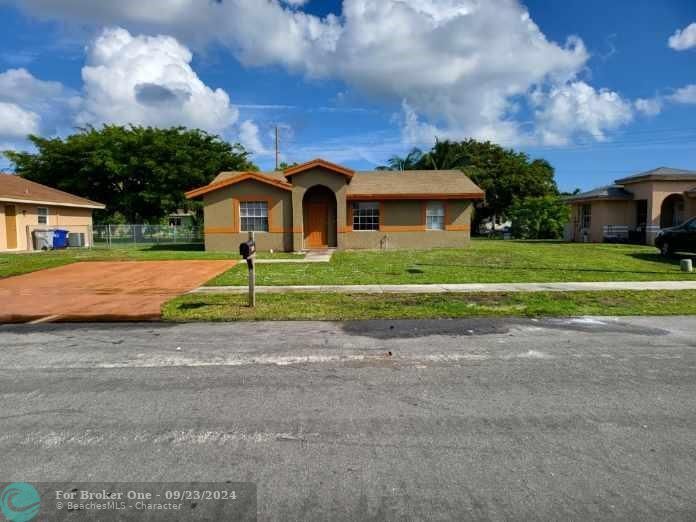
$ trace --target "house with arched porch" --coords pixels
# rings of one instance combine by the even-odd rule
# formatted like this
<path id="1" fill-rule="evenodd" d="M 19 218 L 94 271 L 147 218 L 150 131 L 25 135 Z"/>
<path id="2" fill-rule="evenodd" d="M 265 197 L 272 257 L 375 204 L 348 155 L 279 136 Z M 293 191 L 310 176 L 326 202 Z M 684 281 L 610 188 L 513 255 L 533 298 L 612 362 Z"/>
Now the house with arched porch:
<path id="1" fill-rule="evenodd" d="M 484 199 L 484 192 L 460 170 L 424 171 L 357 171 L 319 159 L 283 171 L 265 172 L 222 172 L 208 185 L 187 192 L 187 198 L 203 198 L 206 251 L 236 251 L 240 242 L 246 240 L 249 232 L 254 232 L 258 250 L 296 251 L 327 248 L 350 249 L 420 248 L 461 246 L 469 241 L 473 202 Z"/>
<path id="2" fill-rule="evenodd" d="M 678 225 L 696 215 L 696 171 L 660 167 L 652 170 L 617 180 L 613 184 L 575 195 L 567 199 L 571 207 L 571 222 L 568 228 L 568 239 L 582 242 L 625 241 L 648 244 L 653 244 L 655 236 L 660 229 Z"/>

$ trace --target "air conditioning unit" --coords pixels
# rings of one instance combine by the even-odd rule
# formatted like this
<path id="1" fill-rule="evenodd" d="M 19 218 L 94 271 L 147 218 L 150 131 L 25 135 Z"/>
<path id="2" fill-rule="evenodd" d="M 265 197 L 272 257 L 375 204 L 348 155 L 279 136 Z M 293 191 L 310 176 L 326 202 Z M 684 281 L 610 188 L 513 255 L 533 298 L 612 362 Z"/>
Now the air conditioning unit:
<path id="1" fill-rule="evenodd" d="M 85 233 L 69 233 L 68 239 L 68 243 L 69 247 L 84 247 L 86 243 L 85 242 Z"/>

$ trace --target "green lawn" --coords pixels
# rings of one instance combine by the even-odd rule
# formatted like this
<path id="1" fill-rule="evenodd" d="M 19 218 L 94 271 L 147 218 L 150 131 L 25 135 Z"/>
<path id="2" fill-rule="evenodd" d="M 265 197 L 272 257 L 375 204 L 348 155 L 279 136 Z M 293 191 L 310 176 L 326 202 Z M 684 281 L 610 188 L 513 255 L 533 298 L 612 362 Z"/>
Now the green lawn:
<path id="1" fill-rule="evenodd" d="M 625 281 L 675 280 L 696 279 L 696 274 L 687 274 L 680 271 L 678 259 L 664 260 L 654 247 L 630 245 L 519 241 L 473 240 L 468 247 L 459 249 L 439 249 L 419 251 L 371 251 L 337 252 L 329 263 L 258 265 L 257 270 L 257 285 L 373 284 L 481 283 L 528 282 Z M 214 286 L 227 285 L 244 285 L 247 281 L 246 266 L 238 266 L 207 283 Z"/>
<path id="2" fill-rule="evenodd" d="M 205 252 L 202 245 L 152 245 L 150 246 L 126 246 L 109 249 L 101 247 L 96 247 L 92 249 L 74 249 L 24 253 L 0 253 L 0 277 L 6 277 L 63 265 L 79 261 L 108 261 L 131 260 L 164 260 L 227 259 L 240 260 L 238 253 Z M 279 253 L 259 253 L 258 258 L 282 258 L 297 257 L 297 254 Z"/>
<path id="3" fill-rule="evenodd" d="M 330 320 L 449 318 L 481 316 L 564 316 L 599 315 L 685 315 L 696 314 L 696 291 L 629 291 L 538 293 L 421 294 L 343 294 L 321 293 L 264 294 L 257 296 L 257 308 L 251 309 L 246 304 L 246 296 L 225 294 L 188 294 L 166 303 L 163 308 L 163 318 L 172 321 L 297 320 Z"/>

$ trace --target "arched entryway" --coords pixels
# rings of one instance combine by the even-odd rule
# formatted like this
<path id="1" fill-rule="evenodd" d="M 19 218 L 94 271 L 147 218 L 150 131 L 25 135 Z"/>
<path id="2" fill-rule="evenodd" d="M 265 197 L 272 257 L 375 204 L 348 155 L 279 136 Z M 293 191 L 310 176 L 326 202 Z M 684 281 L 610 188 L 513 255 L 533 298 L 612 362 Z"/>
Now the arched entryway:
<path id="1" fill-rule="evenodd" d="M 683 196 L 679 194 L 672 194 L 663 201 L 661 208 L 661 213 L 660 224 L 661 228 L 665 228 L 680 225 L 685 221 L 685 201 Z"/>
<path id="2" fill-rule="evenodd" d="M 334 193 L 328 188 L 322 185 L 315 185 L 306 191 L 303 198 L 303 213 L 304 247 L 309 249 L 318 248 L 337 247 L 337 205 Z"/>

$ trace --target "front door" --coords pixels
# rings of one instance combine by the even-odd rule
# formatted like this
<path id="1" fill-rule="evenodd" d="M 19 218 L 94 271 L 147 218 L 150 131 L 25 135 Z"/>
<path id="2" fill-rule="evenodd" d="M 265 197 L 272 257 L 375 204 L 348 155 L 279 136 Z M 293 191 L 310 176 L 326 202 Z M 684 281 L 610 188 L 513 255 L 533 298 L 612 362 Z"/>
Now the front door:
<path id="1" fill-rule="evenodd" d="M 328 246 L 328 206 L 326 202 L 307 202 L 308 210 L 307 244 L 309 248 L 320 248 Z"/>
<path id="2" fill-rule="evenodd" d="M 6 249 L 13 249 L 17 248 L 16 209 L 14 205 L 5 205 L 5 217 L 6 239 Z"/>

